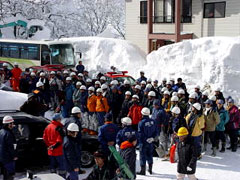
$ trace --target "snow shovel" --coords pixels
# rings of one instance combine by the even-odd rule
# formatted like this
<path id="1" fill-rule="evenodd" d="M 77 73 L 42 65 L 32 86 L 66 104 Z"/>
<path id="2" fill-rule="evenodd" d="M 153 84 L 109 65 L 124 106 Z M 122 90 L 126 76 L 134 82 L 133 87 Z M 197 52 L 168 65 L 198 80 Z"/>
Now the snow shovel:
<path id="1" fill-rule="evenodd" d="M 160 158 L 163 158 L 165 156 L 165 152 L 164 148 L 162 144 L 161 144 L 158 146 L 155 145 L 155 150 Z"/>

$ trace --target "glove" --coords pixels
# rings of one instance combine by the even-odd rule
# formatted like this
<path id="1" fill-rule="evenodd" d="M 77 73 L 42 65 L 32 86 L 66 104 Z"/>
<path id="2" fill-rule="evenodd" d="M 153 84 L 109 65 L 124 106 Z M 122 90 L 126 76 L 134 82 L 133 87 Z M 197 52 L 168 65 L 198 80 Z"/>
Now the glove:
<path id="1" fill-rule="evenodd" d="M 192 171 L 192 168 L 188 166 L 187 169 L 187 171 Z"/>
<path id="2" fill-rule="evenodd" d="M 154 138 L 148 138 L 146 141 L 150 144 L 151 143 L 154 141 Z"/>

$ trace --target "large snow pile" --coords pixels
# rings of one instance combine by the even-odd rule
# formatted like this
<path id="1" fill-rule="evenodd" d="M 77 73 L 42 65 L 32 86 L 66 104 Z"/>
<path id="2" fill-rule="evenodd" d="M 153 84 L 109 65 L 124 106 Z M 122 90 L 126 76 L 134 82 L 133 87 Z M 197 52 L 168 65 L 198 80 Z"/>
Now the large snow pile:
<path id="1" fill-rule="evenodd" d="M 23 103 L 27 100 L 27 94 L 15 92 L 7 91 L 0 90 L 0 97 L 1 101 L 0 106 L 0 110 L 19 110 L 20 106 L 24 104 Z"/>
<path id="2" fill-rule="evenodd" d="M 108 38 L 96 37 L 81 37 L 77 38 L 63 38 L 62 41 L 69 41 L 73 43 L 76 52 L 82 52 L 82 57 L 83 63 L 88 71 L 99 71 L 103 72 L 110 71 L 110 66 L 115 66 L 119 70 L 128 70 L 131 75 L 136 77 L 138 73 L 136 70 L 142 68 L 146 63 L 146 54 L 142 51 L 136 46 L 129 42 L 124 40 Z"/>
<path id="3" fill-rule="evenodd" d="M 219 87 L 223 90 L 225 96 L 232 95 L 236 100 L 240 100 L 240 85 L 239 81 L 240 73 L 240 38 L 216 37 L 210 37 L 208 38 L 203 38 L 194 40 L 190 40 L 162 47 L 147 56 L 147 64 L 144 68 L 147 76 L 153 79 L 160 79 L 164 77 L 169 78 L 175 78 L 182 77 L 185 82 L 190 87 L 197 84 L 203 88 L 206 84 L 210 85 L 212 89 Z"/>
<path id="4" fill-rule="evenodd" d="M 109 24 L 103 32 L 97 35 L 98 37 L 113 38 L 121 39 L 123 38 L 117 30 L 110 24 Z"/>

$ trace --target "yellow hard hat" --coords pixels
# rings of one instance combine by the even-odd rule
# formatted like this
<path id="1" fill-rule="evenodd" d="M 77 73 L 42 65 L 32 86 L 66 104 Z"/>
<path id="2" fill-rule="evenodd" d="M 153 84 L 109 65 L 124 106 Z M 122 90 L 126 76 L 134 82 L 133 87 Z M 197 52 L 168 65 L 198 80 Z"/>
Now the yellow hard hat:
<path id="1" fill-rule="evenodd" d="M 186 129 L 188 128 L 182 127 L 180 128 L 179 129 L 177 133 L 177 136 L 184 136 L 189 134 L 188 130 Z"/>

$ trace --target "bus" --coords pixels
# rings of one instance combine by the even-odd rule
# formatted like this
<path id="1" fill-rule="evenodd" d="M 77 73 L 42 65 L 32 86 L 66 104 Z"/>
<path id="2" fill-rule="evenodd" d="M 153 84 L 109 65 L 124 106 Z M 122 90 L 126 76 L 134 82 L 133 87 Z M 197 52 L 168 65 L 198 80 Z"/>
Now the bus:
<path id="1" fill-rule="evenodd" d="M 14 40 L 0 39 L 0 60 L 5 61 L 12 63 L 17 62 L 21 68 L 26 68 L 34 66 L 55 65 L 62 65 L 67 68 L 75 66 L 75 62 L 74 51 L 73 45 L 69 42 L 53 41 L 44 41 L 22 40 Z"/>

